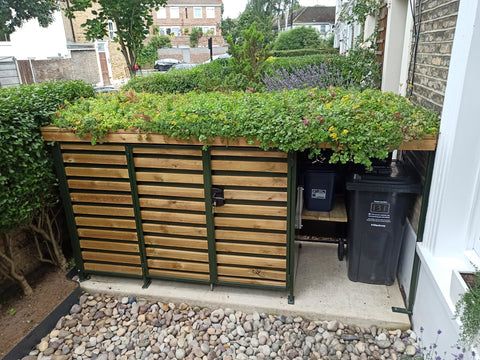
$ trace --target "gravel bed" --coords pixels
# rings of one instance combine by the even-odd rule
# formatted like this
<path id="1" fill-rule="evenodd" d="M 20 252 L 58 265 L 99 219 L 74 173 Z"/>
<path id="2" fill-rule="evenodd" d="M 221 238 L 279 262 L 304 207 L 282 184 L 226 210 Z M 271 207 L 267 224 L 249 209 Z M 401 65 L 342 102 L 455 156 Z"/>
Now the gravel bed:
<path id="1" fill-rule="evenodd" d="M 338 359 L 342 360 L 371 359 L 402 359 L 412 357 L 417 351 L 416 334 L 411 331 L 389 331 L 375 327 L 367 328 L 346 325 L 336 321 L 312 321 L 298 317 L 257 313 L 246 313 L 229 309 L 209 309 L 181 304 L 154 302 L 129 297 L 117 298 L 109 296 L 84 294 L 71 309 L 69 314 L 60 319 L 56 326 L 24 360 L 37 359 L 51 360 L 82 359 L 110 360 L 117 359 L 211 359 Z"/>

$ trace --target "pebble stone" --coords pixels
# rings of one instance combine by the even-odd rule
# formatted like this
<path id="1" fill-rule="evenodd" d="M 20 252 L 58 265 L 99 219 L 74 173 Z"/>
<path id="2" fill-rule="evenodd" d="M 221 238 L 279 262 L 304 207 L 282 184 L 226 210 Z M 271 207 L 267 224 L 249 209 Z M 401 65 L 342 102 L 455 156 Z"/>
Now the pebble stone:
<path id="1" fill-rule="evenodd" d="M 184 304 L 153 302 L 131 296 L 118 298 L 106 295 L 82 294 L 78 304 L 73 305 L 68 314 L 58 321 L 55 327 L 23 360 L 62 360 L 72 359 L 121 360 L 136 359 L 235 360 L 265 359 L 286 360 L 318 359 L 335 360 L 399 360 L 414 356 L 419 353 L 416 334 L 411 331 L 386 330 L 379 327 L 361 328 L 336 321 L 312 321 L 298 316 L 272 315 L 259 312 L 246 313 L 229 309 L 210 309 Z"/>

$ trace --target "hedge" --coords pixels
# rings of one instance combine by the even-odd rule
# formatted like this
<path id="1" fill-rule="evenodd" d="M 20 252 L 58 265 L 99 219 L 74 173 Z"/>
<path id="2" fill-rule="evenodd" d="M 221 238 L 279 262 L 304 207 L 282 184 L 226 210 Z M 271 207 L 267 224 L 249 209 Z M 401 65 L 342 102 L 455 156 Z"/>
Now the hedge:
<path id="1" fill-rule="evenodd" d="M 334 55 L 338 54 L 338 49 L 332 48 L 307 48 L 303 49 L 283 50 L 273 50 L 272 52 L 272 56 L 277 57 L 291 57 L 311 55 L 328 55 L 326 54 Z"/>
<path id="2" fill-rule="evenodd" d="M 77 80 L 69 82 L 55 82 L 0 89 L 0 149 L 0 232 L 7 231 L 30 221 L 37 211 L 52 199 L 52 189 L 55 179 L 53 174 L 50 160 L 45 149 L 44 144 L 39 132 L 39 127 L 48 123 L 52 115 L 66 102 L 70 102 L 82 97 L 90 97 L 94 95 L 93 87 Z"/>
<path id="3" fill-rule="evenodd" d="M 438 133 L 438 118 L 434 113 L 413 105 L 406 98 L 376 90 L 359 90 L 332 89 L 325 90 L 316 89 L 258 93 L 238 92 L 226 93 L 212 92 L 208 93 L 168 94 L 161 95 L 132 92 L 104 95 L 97 98 L 80 101 L 60 111 L 54 120 L 52 125 L 73 130 L 80 136 L 91 135 L 93 143 L 100 142 L 107 132 L 125 129 L 134 129 L 149 133 L 158 133 L 177 138 L 198 140 L 207 143 L 211 139 L 218 136 L 229 139 L 243 137 L 252 142 L 257 141 L 262 149 L 275 148 L 286 152 L 310 149 L 313 155 L 320 153 L 318 143 L 331 143 L 334 151 L 331 161 L 345 163 L 349 161 L 369 166 L 371 158 L 386 158 L 390 150 L 399 146 L 403 140 L 418 139 Z"/>

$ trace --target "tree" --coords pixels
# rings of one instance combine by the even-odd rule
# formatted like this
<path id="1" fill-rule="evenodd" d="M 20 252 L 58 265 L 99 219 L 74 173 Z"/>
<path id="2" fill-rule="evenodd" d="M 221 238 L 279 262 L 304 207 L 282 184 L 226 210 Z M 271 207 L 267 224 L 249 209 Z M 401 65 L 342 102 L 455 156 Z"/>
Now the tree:
<path id="1" fill-rule="evenodd" d="M 203 32 L 201 28 L 197 27 L 193 27 L 195 28 L 192 28 L 189 38 L 191 47 L 198 47 L 199 41 L 202 36 L 203 36 Z"/>
<path id="2" fill-rule="evenodd" d="M 88 19 L 82 25 L 85 29 L 86 38 L 91 41 L 104 38 L 108 35 L 108 22 L 111 21 L 115 24 L 116 30 L 116 35 L 114 40 L 119 44 L 121 53 L 124 57 L 131 75 L 134 76 L 138 56 L 143 47 L 143 42 L 149 34 L 149 30 L 153 23 L 152 12 L 153 9 L 158 10 L 160 6 L 164 5 L 168 0 L 71 0 L 71 5 L 66 11 L 66 15 L 71 18 L 75 18 L 75 12 L 91 9 L 92 18 Z"/>
<path id="3" fill-rule="evenodd" d="M 279 34 L 274 44 L 274 50 L 289 50 L 311 48 L 315 48 L 320 46 L 322 42 L 320 35 L 314 28 L 308 27 L 301 27 L 288 30 Z"/>
<path id="4" fill-rule="evenodd" d="M 9 34 L 19 27 L 25 22 L 33 18 L 36 18 L 42 27 L 47 27 L 53 20 L 53 14 L 59 8 L 56 0 L 0 0 L 0 34 Z"/>

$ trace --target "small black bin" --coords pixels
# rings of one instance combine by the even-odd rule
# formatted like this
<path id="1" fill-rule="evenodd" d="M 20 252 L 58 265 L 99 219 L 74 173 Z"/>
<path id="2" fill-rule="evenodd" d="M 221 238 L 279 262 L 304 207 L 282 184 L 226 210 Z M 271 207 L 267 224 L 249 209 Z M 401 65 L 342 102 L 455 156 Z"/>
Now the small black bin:
<path id="1" fill-rule="evenodd" d="M 414 193 L 420 193 L 421 187 L 418 179 L 413 169 L 399 162 L 392 162 L 391 166 L 381 167 L 375 167 L 372 172 L 352 175 L 346 185 L 349 194 L 348 211 L 349 218 L 348 229 L 348 276 L 349 280 L 373 284 L 392 285 L 395 281 L 402 244 L 403 234 L 409 209 L 412 203 Z"/>
<path id="2" fill-rule="evenodd" d="M 305 199 L 305 208 L 312 211 L 331 211 L 334 203 L 335 187 L 335 180 L 336 176 L 335 172 L 331 170 L 310 169 L 305 171 L 304 179 L 305 183 L 304 195 Z"/>

